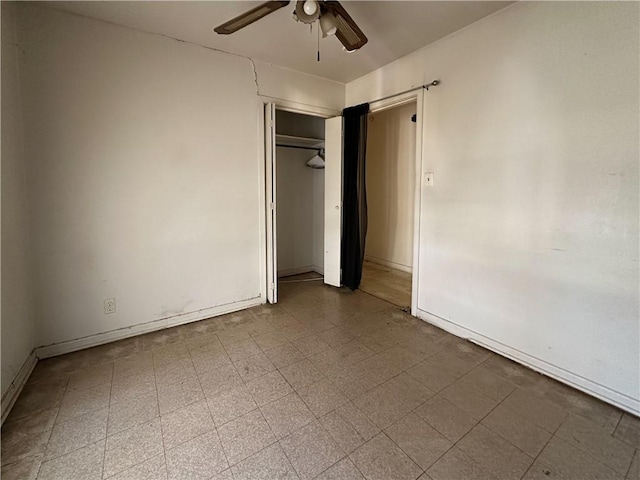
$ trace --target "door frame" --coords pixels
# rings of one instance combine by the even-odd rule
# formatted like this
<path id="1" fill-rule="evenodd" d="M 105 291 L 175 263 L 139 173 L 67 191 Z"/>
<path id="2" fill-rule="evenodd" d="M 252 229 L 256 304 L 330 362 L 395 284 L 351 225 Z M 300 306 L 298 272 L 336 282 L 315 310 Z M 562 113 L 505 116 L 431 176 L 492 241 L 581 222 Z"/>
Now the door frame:
<path id="1" fill-rule="evenodd" d="M 411 315 L 417 318 L 418 304 L 419 279 L 420 251 L 420 223 L 422 204 L 423 166 L 423 138 L 424 132 L 423 128 L 425 111 L 424 110 L 424 88 L 400 95 L 384 100 L 370 103 L 370 113 L 377 113 L 407 104 L 415 102 L 416 106 L 416 134 L 415 169 L 416 179 L 414 191 L 413 234 L 412 282 L 411 303 Z"/>
<path id="2" fill-rule="evenodd" d="M 269 283 L 268 275 L 269 269 L 268 263 L 269 257 L 267 253 L 269 246 L 267 230 L 267 219 L 270 214 L 270 206 L 267 200 L 267 168 L 274 168 L 273 164 L 267 166 L 267 159 L 265 130 L 265 109 L 267 105 L 273 104 L 276 110 L 280 110 L 317 117 L 328 118 L 341 115 L 342 111 L 333 109 L 259 95 L 257 108 L 258 112 L 259 163 L 259 182 L 260 200 L 259 205 L 260 253 L 260 268 L 261 286 L 260 295 L 267 303 Z M 271 160 L 275 163 L 275 154 Z M 277 271 L 277 264 L 272 267 Z"/>

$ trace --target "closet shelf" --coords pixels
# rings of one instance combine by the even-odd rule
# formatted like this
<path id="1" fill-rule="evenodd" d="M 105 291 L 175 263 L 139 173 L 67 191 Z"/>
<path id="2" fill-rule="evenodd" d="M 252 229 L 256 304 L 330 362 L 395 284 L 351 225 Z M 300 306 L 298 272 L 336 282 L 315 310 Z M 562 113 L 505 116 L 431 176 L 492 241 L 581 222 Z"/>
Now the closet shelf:
<path id="1" fill-rule="evenodd" d="M 289 135 L 276 134 L 276 144 L 280 146 L 304 147 L 311 148 L 324 148 L 324 140 L 315 138 L 293 136 Z"/>

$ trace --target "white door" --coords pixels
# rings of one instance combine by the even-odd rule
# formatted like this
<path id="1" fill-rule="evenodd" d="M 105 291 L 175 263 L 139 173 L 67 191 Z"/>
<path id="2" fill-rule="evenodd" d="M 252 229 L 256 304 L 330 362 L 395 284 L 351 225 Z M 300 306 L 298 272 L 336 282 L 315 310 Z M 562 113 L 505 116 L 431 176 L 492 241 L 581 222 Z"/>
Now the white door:
<path id="1" fill-rule="evenodd" d="M 342 185 L 342 165 L 343 161 L 342 150 L 342 116 L 326 119 L 325 124 L 325 219 L 324 245 L 325 249 L 324 262 L 324 283 L 337 287 L 341 287 L 341 257 Z"/>
<path id="2" fill-rule="evenodd" d="M 276 163 L 275 130 L 275 104 L 268 102 L 265 106 L 265 119 L 264 123 L 265 129 L 265 148 L 266 204 L 267 260 L 267 301 L 274 304 L 277 303 L 278 294 L 277 269 L 276 198 Z"/>

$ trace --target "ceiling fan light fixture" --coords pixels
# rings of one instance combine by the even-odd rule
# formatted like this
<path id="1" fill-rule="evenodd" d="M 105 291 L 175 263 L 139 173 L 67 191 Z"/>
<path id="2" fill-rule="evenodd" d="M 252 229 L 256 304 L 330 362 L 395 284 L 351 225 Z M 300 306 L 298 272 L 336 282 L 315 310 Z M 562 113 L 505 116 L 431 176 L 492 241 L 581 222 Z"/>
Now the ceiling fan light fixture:
<path id="1" fill-rule="evenodd" d="M 318 5 L 316 1 L 314 0 L 306 0 L 303 5 L 303 9 L 306 14 L 311 16 L 315 14 L 316 13 L 318 9 Z"/>
<path id="2" fill-rule="evenodd" d="M 297 0 L 294 13 L 294 18 L 299 21 L 308 24 L 312 24 L 319 18 L 320 14 L 320 10 L 315 0 Z M 312 14 L 308 14 L 306 10 L 308 2 L 311 2 L 315 8 Z"/>
<path id="3" fill-rule="evenodd" d="M 326 12 L 319 18 L 321 30 L 323 34 L 323 38 L 330 36 L 335 35 L 337 31 L 337 25 L 335 16 L 330 12 Z"/>

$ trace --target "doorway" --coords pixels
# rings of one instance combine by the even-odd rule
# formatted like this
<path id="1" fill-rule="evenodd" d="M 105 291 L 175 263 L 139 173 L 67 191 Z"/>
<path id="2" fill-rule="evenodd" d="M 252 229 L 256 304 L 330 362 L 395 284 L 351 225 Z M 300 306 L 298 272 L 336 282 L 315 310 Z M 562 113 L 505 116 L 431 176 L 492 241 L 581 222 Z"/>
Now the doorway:
<path id="1" fill-rule="evenodd" d="M 322 281 L 327 285 L 340 286 L 340 217 L 341 207 L 340 190 L 342 158 L 341 151 L 341 117 L 330 117 L 324 114 L 276 107 L 275 103 L 264 103 L 265 157 L 264 183 L 265 191 L 265 295 L 268 303 L 278 303 L 278 284 L 306 281 Z"/>
<path id="2" fill-rule="evenodd" d="M 368 115 L 366 162 L 366 176 L 368 223 L 362 279 L 359 289 L 409 311 L 411 307 L 414 240 L 414 212 L 416 181 L 416 119 L 417 101 L 412 101 L 395 107 L 372 112 Z"/>
<path id="3" fill-rule="evenodd" d="M 325 123 L 323 118 L 280 110 L 276 109 L 276 194 L 278 210 L 276 223 L 277 237 L 277 275 L 279 283 L 297 281 L 323 280 L 324 268 L 324 137 Z"/>

